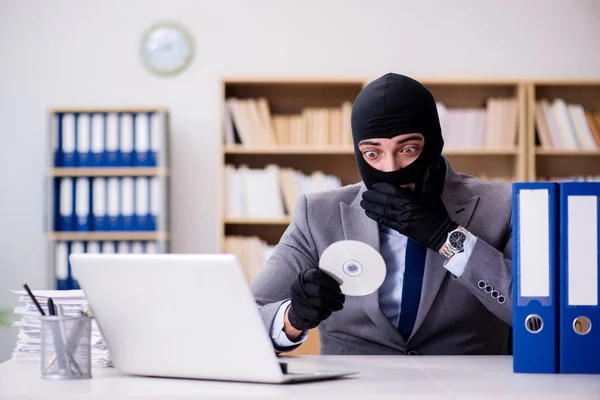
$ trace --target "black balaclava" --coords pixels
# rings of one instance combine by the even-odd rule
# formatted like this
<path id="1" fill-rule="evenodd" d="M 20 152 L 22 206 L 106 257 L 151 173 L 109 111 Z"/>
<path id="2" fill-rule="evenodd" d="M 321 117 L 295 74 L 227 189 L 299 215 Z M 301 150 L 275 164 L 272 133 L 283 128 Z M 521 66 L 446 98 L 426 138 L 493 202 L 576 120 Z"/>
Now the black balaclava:
<path id="1" fill-rule="evenodd" d="M 400 74 L 389 73 L 367 84 L 356 98 L 352 110 L 351 123 L 355 155 L 359 171 L 366 186 L 371 189 L 373 184 L 379 182 L 385 182 L 398 186 L 406 184 L 415 183 L 417 190 L 421 187 L 428 167 L 439 161 L 444 142 L 442 137 L 440 124 L 435 99 L 428 89 L 416 80 Z M 384 172 L 376 169 L 369 165 L 361 153 L 358 146 L 359 142 L 366 139 L 383 138 L 391 138 L 404 133 L 421 133 L 424 138 L 424 146 L 421 155 L 409 165 L 396 171 Z"/>

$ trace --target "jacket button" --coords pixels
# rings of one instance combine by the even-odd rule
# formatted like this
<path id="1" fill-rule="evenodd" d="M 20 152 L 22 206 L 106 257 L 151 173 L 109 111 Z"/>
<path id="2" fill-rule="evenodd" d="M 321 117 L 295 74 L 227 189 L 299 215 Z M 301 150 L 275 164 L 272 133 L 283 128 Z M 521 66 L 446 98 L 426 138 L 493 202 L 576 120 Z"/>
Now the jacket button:
<path id="1" fill-rule="evenodd" d="M 494 290 L 492 286 L 491 285 L 487 285 L 485 288 L 485 292 L 488 293 L 490 293 Z"/>
<path id="2" fill-rule="evenodd" d="M 497 298 L 497 302 L 500 304 L 504 304 L 506 301 L 506 300 L 505 296 L 501 295 Z"/>
<path id="3" fill-rule="evenodd" d="M 486 282 L 482 280 L 481 279 L 478 283 L 478 287 L 481 289 L 484 289 L 486 286 Z"/>
<path id="4" fill-rule="evenodd" d="M 499 294 L 500 293 L 496 290 L 493 290 L 491 293 L 491 297 L 495 299 L 498 298 Z"/>
<path id="5" fill-rule="evenodd" d="M 417 352 L 413 351 L 410 351 L 406 354 L 410 356 L 413 355 L 417 355 Z"/>

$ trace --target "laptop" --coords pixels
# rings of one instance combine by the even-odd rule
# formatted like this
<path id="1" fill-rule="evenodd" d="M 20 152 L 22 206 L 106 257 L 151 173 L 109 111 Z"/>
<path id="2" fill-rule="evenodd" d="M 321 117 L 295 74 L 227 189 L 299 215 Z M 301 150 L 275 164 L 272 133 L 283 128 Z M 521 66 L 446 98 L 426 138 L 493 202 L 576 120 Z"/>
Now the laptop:
<path id="1" fill-rule="evenodd" d="M 350 371 L 308 371 L 300 374 L 287 372 L 286 363 L 280 363 L 240 264 L 235 256 L 230 254 L 82 254 L 70 254 L 69 259 L 75 275 L 88 301 L 109 350 L 115 368 L 125 374 L 147 376 L 269 383 L 284 383 L 332 379 L 355 374 Z"/>

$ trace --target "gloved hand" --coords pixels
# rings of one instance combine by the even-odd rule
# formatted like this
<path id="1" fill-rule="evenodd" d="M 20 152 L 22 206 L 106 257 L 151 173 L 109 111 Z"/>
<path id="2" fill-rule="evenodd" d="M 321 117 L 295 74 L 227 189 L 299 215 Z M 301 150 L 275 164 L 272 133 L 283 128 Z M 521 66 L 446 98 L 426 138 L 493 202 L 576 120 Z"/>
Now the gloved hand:
<path id="1" fill-rule="evenodd" d="M 422 191 L 413 191 L 407 188 L 396 187 L 387 183 L 375 183 L 372 190 L 368 190 L 363 193 L 361 205 L 365 210 L 367 216 L 385 226 L 391 228 L 425 246 L 437 252 L 445 241 L 449 232 L 457 228 L 458 224 L 451 219 L 441 199 L 440 195 L 443 182 L 431 166 L 425 178 Z"/>
<path id="2" fill-rule="evenodd" d="M 317 326 L 334 312 L 342 309 L 345 298 L 341 291 L 340 286 L 332 277 L 325 272 L 319 269 L 310 269 L 302 272 L 292 286 L 291 291 L 291 304 L 288 315 L 289 322 L 295 328 L 300 331 L 311 329 Z"/>

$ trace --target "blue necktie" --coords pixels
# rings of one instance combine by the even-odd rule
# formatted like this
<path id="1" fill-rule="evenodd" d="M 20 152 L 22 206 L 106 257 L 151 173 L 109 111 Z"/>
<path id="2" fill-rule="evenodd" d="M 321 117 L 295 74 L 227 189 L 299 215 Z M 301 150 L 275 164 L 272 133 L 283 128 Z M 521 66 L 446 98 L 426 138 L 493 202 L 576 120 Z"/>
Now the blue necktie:
<path id="1" fill-rule="evenodd" d="M 421 293 L 426 254 L 426 248 L 409 238 L 407 244 L 405 262 L 405 267 L 399 325 L 398 329 L 407 341 L 413 329 L 419 305 Z"/>

